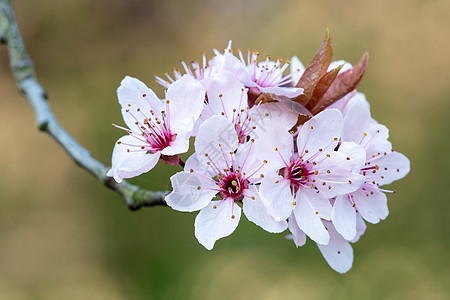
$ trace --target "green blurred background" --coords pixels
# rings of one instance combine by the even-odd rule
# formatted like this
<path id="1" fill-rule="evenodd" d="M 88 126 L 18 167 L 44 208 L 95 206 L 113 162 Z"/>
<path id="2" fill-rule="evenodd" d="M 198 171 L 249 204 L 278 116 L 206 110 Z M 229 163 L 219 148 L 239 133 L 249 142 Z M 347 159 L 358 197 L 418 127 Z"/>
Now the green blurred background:
<path id="1" fill-rule="evenodd" d="M 398 192 L 389 196 L 390 216 L 378 225 L 369 225 L 366 233 L 354 247 L 355 257 L 353 269 L 343 276 L 334 272 L 323 259 L 315 244 L 310 241 L 299 250 L 282 235 L 270 235 L 243 218 L 236 232 L 217 243 L 213 251 L 206 251 L 193 236 L 194 213 L 179 213 L 166 207 L 144 208 L 135 212 L 129 211 L 118 195 L 102 186 L 85 171 L 77 167 L 63 150 L 46 135 L 36 131 L 34 114 L 26 99 L 18 93 L 9 70 L 6 48 L 0 46 L 0 139 L 2 143 L 0 161 L 0 299 L 284 299 L 290 297 L 297 299 L 450 299 L 450 235 L 449 156 L 450 102 L 450 4 L 449 0 L 309 1 L 234 0 L 148 1 L 95 0 L 35 1 L 18 0 L 13 2 L 22 35 L 35 64 L 39 81 L 50 94 L 50 103 L 59 122 L 100 161 L 109 165 L 113 145 L 122 132 L 109 126 L 113 122 L 123 124 L 115 92 L 125 74 L 138 77 L 161 94 L 162 89 L 154 83 L 154 74 L 161 75 L 180 65 L 179 60 L 198 60 L 204 50 L 210 56 L 213 48 L 224 49 L 231 38 L 235 49 L 257 49 L 261 54 L 288 59 L 296 54 L 306 65 L 320 44 L 328 26 L 333 38 L 334 58 L 356 63 L 366 50 L 370 53 L 369 67 L 359 89 L 366 94 L 371 104 L 373 117 L 390 128 L 391 141 L 396 149 L 411 158 L 411 172 L 406 178 L 389 186 Z M 151 189 L 169 189 L 169 175 L 179 168 L 160 165 L 149 174 L 132 181 Z"/>

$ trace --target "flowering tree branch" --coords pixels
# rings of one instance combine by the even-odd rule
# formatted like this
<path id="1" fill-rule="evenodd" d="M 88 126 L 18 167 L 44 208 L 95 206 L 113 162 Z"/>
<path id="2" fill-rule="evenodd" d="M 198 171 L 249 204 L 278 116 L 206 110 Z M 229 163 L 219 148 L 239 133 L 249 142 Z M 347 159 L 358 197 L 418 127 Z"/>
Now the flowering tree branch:
<path id="1" fill-rule="evenodd" d="M 55 118 L 47 102 L 47 93 L 38 82 L 36 78 L 32 62 L 27 53 L 18 29 L 13 10 L 11 6 L 10 0 L 0 0 L 0 42 L 7 45 L 10 59 L 10 66 L 20 91 L 27 97 L 34 110 L 36 116 L 38 129 L 46 132 L 62 146 L 68 154 L 72 157 L 76 164 L 83 168 L 93 175 L 102 183 L 116 192 L 122 197 L 129 208 L 133 210 L 138 209 L 142 206 L 166 205 L 164 198 L 167 193 L 166 191 L 150 191 L 124 181 L 118 183 L 113 179 L 106 176 L 108 168 L 91 156 L 88 150 L 84 148 L 70 135 L 61 126 Z"/>

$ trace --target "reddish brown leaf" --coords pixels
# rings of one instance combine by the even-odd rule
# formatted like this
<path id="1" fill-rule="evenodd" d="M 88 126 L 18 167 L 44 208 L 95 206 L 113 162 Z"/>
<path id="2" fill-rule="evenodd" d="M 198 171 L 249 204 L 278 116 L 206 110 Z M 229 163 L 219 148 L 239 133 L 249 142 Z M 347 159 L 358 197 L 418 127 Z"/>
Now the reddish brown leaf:
<path id="1" fill-rule="evenodd" d="M 340 65 L 340 66 L 326 73 L 320 78 L 318 82 L 311 98 L 307 106 L 308 108 L 312 108 L 316 106 L 319 101 L 327 91 L 333 83 L 340 70 L 342 69 L 343 65 Z"/>
<path id="2" fill-rule="evenodd" d="M 316 86 L 320 78 L 327 70 L 332 58 L 333 50 L 331 44 L 331 38 L 328 29 L 327 30 L 324 39 L 320 47 L 311 61 L 306 68 L 302 76 L 296 86 L 304 89 L 303 94 L 296 98 L 295 101 L 303 105 L 306 105 L 312 96 Z"/>
<path id="3" fill-rule="evenodd" d="M 311 108 L 311 112 L 314 114 L 318 113 L 328 106 L 332 104 L 342 98 L 350 92 L 355 89 L 361 80 L 364 74 L 368 64 L 368 53 L 365 53 L 357 64 L 351 69 L 338 75 L 330 87 L 319 101 L 315 106 Z"/>
<path id="4" fill-rule="evenodd" d="M 287 108 L 293 112 L 306 117 L 310 118 L 313 116 L 311 112 L 302 105 L 301 104 L 296 102 L 292 99 L 288 97 L 271 93 L 264 93 L 260 95 L 256 101 L 256 104 L 265 103 L 275 102 L 279 102 L 282 104 Z"/>

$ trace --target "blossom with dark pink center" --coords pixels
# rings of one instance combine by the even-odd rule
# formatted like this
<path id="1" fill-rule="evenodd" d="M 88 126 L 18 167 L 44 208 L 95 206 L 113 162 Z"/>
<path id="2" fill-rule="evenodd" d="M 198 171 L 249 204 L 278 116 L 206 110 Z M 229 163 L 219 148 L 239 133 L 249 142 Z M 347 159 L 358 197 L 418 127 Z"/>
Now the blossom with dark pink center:
<path id="1" fill-rule="evenodd" d="M 283 232 L 287 227 L 287 222 L 274 220 L 266 210 L 259 196 L 256 184 L 263 178 L 266 171 L 273 171 L 270 162 L 263 157 L 254 156 L 254 140 L 249 140 L 248 144 L 240 144 L 233 124 L 227 119 L 222 116 L 214 116 L 205 121 L 200 127 L 195 143 L 195 154 L 190 157 L 186 163 L 184 172 L 179 172 L 171 177 L 173 190 L 165 199 L 168 205 L 176 210 L 189 212 L 200 210 L 195 221 L 195 235 L 200 243 L 208 249 L 212 249 L 216 241 L 221 238 L 230 235 L 237 227 L 241 213 L 241 208 L 237 203 L 242 203 L 243 210 L 248 219 L 270 232 Z M 214 201 L 215 196 L 220 197 Z"/>
<path id="2" fill-rule="evenodd" d="M 387 217 L 388 213 L 387 198 L 385 194 L 388 190 L 381 189 L 380 186 L 392 183 L 394 181 L 402 178 L 410 171 L 409 161 L 403 154 L 393 151 L 391 144 L 388 140 L 388 129 L 371 118 L 370 113 L 369 105 L 363 94 L 359 93 L 347 102 L 343 109 L 344 123 L 342 138 L 343 141 L 354 142 L 360 145 L 364 148 L 366 154 L 364 164 L 360 170 L 360 174 L 364 176 L 365 180 L 362 186 L 357 190 L 351 193 L 337 197 L 333 207 L 332 216 L 332 220 L 337 231 L 347 240 L 352 240 L 356 234 L 356 214 L 357 212 L 367 221 L 371 223 L 377 223 Z"/>
<path id="3" fill-rule="evenodd" d="M 167 89 L 165 100 L 158 99 L 154 92 L 143 83 L 137 79 L 126 76 L 117 91 L 119 102 L 122 108 L 122 114 L 128 129 L 114 124 L 113 126 L 125 130 L 128 135 L 121 137 L 117 142 L 114 148 L 112 158 L 112 166 L 107 175 L 113 177 L 117 182 L 121 182 L 123 178 L 130 178 L 151 170 L 156 164 L 161 156 L 175 156 L 188 150 L 190 134 L 202 110 L 205 94 L 203 87 L 191 76 L 185 75 Z"/>
<path id="4" fill-rule="evenodd" d="M 318 244 L 328 244 L 330 237 L 321 220 L 331 220 L 331 209 L 330 198 L 357 190 L 364 181 L 363 176 L 353 171 L 364 162 L 364 150 L 359 146 L 353 143 L 339 143 L 343 125 L 342 114 L 337 110 L 327 110 L 318 114 L 304 124 L 299 131 L 296 141 L 296 145 L 292 146 L 290 151 L 277 147 L 274 152 L 283 159 L 285 166 L 276 173 L 267 174 L 261 183 L 260 193 L 268 210 L 276 220 L 287 220 L 293 213 L 299 228 Z M 345 148 L 345 154 L 340 150 Z M 339 144 L 339 151 L 335 150 Z"/>

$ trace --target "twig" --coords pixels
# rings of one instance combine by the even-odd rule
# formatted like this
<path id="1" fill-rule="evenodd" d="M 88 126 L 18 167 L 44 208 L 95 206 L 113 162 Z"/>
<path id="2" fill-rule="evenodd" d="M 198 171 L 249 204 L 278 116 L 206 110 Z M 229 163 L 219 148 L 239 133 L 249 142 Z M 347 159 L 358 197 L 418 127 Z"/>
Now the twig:
<path id="1" fill-rule="evenodd" d="M 115 182 L 112 178 L 106 176 L 108 169 L 103 164 L 92 157 L 89 152 L 84 148 L 70 135 L 59 124 L 55 118 L 47 102 L 47 94 L 37 81 L 32 62 L 26 51 L 16 23 L 15 16 L 9 0 L 0 0 L 0 42 L 7 45 L 10 59 L 10 66 L 20 91 L 27 97 L 34 110 L 36 116 L 38 129 L 46 132 L 62 146 L 68 154 L 72 157 L 76 164 L 83 168 L 93 175 L 101 182 L 116 192 L 123 198 L 130 209 L 135 210 L 143 206 L 166 205 L 164 198 L 167 193 L 166 191 L 150 191 L 124 181 L 120 183 Z"/>

